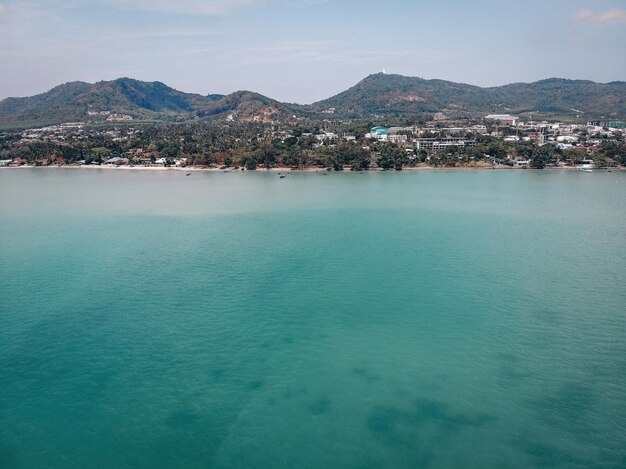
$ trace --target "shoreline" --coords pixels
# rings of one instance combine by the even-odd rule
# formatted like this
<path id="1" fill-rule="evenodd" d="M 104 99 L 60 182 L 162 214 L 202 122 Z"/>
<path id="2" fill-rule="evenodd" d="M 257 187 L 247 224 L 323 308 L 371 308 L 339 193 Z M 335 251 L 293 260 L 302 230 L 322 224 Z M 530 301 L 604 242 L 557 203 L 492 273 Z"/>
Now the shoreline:
<path id="1" fill-rule="evenodd" d="M 321 172 L 325 173 L 358 172 L 388 172 L 451 171 L 467 171 L 471 170 L 488 171 L 527 171 L 580 170 L 580 167 L 547 167 L 542 169 L 509 167 L 505 165 L 499 166 L 476 166 L 442 167 L 421 166 L 417 167 L 403 167 L 401 171 L 392 170 L 385 170 L 378 168 L 367 169 L 360 171 L 353 171 L 347 168 L 342 171 L 336 171 L 321 167 L 305 167 L 296 169 L 289 167 L 257 168 L 256 170 L 250 170 L 243 168 L 232 168 L 186 167 L 137 166 L 90 165 L 72 165 L 64 164 L 61 165 L 36 166 L 32 165 L 10 166 L 1 166 L 0 170 L 5 169 L 68 169 L 77 170 L 84 169 L 91 170 L 95 169 L 106 170 L 134 170 L 157 171 L 192 172 L 221 172 L 226 173 L 233 172 L 237 173 L 246 172 L 267 173 L 298 172 Z M 597 171 L 625 171 L 626 167 L 610 167 L 608 168 L 592 168 Z"/>

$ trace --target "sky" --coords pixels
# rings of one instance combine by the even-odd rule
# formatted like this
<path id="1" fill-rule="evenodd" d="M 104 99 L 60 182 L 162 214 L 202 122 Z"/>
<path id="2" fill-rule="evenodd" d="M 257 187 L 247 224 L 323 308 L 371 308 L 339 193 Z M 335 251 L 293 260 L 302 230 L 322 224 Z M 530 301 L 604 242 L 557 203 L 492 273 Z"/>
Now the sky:
<path id="1" fill-rule="evenodd" d="M 349 88 L 368 75 L 385 69 L 388 73 L 449 80 L 483 86 L 493 86 L 557 77 L 605 82 L 626 79 L 626 0 L 441 0 L 437 1 L 401 0 L 0 0 L 0 98 L 35 95 L 69 81 L 95 82 L 123 77 L 162 82 L 184 92 L 225 94 L 245 88 L 285 102 L 309 103 L 324 99 Z"/>

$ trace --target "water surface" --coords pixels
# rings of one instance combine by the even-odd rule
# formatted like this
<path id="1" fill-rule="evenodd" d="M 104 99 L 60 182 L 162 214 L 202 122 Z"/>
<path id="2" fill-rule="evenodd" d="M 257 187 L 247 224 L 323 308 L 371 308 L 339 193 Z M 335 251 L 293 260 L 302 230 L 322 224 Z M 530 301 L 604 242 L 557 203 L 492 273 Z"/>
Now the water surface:
<path id="1" fill-rule="evenodd" d="M 0 468 L 217 467 L 370 467 L 624 467 L 626 463 L 626 253 L 626 173 L 550 171 L 358 173 L 291 173 L 283 180 L 274 173 L 202 173 L 38 168 L 0 171 Z"/>

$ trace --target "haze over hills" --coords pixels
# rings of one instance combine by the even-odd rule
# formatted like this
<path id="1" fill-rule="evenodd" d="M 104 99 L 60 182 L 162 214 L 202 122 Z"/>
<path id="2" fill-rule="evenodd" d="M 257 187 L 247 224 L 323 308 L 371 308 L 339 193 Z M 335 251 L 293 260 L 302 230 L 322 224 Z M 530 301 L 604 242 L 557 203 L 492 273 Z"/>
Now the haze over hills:
<path id="1" fill-rule="evenodd" d="M 336 117 L 355 119 L 371 119 L 379 116 L 400 119 L 412 119 L 430 117 L 436 113 L 443 113 L 451 117 L 466 117 L 498 112 L 521 114 L 534 112 L 560 114 L 590 118 L 626 116 L 626 82 L 597 83 L 589 81 L 552 78 L 532 83 L 518 83 L 488 88 L 441 80 L 432 80 L 379 73 L 367 77 L 349 89 L 335 96 L 311 105 L 286 104 L 247 90 L 224 95 L 214 94 L 205 96 L 178 91 L 159 82 L 144 82 L 127 78 L 95 83 L 73 82 L 60 85 L 45 93 L 26 98 L 8 98 L 0 102 L 0 128 L 21 128 L 84 120 L 101 112 L 124 114 L 140 120 L 186 121 L 192 119 L 222 119 L 238 122 L 263 122 L 282 121 L 296 117 L 327 117 L 331 113 Z"/>

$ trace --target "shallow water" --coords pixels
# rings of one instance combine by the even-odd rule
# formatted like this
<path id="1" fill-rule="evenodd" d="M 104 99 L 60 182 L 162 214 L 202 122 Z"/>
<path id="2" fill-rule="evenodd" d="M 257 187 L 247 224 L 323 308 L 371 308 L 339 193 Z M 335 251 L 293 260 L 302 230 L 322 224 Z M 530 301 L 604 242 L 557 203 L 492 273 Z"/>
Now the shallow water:
<path id="1" fill-rule="evenodd" d="M 626 467 L 626 250 L 626 172 L 510 171 L 371 173 L 291 173 L 283 180 L 274 173 L 202 173 L 37 168 L 0 170 L 0 468 L 173 467 L 559 467 Z"/>

